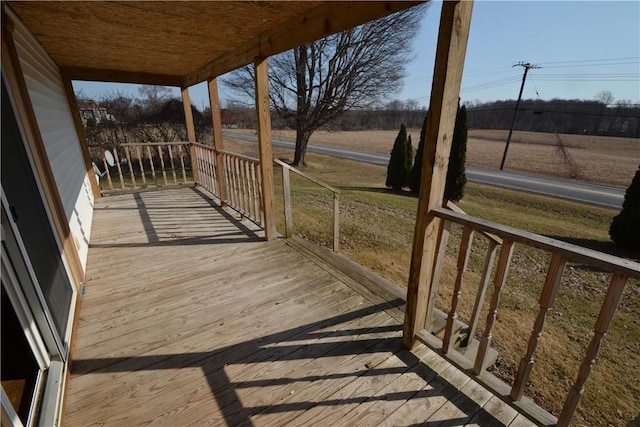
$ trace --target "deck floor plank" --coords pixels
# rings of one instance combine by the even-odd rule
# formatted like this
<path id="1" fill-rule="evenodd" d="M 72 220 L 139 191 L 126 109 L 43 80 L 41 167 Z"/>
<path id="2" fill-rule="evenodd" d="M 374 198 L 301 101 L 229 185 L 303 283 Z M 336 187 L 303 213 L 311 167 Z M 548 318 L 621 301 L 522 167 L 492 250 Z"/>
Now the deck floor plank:
<path id="1" fill-rule="evenodd" d="M 359 292 L 362 286 L 284 241 L 263 242 L 261 230 L 231 211 L 217 207 L 201 190 L 184 189 L 103 198 L 96 201 L 86 280 L 67 390 L 64 426 L 97 426 L 309 425 L 421 425 L 431 417 L 444 423 L 461 416 L 471 423 L 509 424 L 523 419 L 435 353 L 421 345 L 412 352 L 400 348 L 402 323 L 388 308 L 401 309 L 403 300 L 379 302 L 371 292 Z"/>

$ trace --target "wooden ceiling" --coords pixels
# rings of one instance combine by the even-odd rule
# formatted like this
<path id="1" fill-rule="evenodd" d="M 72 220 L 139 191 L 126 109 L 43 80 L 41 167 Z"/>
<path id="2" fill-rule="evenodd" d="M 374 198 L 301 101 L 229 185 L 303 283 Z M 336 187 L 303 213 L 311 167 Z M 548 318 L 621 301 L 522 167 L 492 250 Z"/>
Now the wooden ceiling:
<path id="1" fill-rule="evenodd" d="M 333 2 L 295 1 L 273 2 L 219 1 L 190 1 L 186 2 L 162 1 L 123 2 L 69 1 L 10 1 L 9 6 L 31 31 L 67 77 L 74 79 L 170 85 L 186 87 L 217 76 L 252 62 L 257 57 L 266 57 L 380 17 L 412 6 L 420 2 Z"/>

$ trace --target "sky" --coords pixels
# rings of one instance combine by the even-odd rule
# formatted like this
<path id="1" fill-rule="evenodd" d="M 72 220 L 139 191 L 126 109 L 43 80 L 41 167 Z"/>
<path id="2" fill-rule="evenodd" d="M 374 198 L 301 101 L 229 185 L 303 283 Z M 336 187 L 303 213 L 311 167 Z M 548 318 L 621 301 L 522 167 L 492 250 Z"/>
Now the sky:
<path id="1" fill-rule="evenodd" d="M 629 100 L 633 103 L 640 103 L 640 1 L 493 1 L 475 0 L 461 88 L 461 101 L 482 102 L 517 98 L 522 80 L 523 68 L 513 64 L 525 62 L 542 67 L 529 70 L 522 99 L 593 99 L 602 91 L 610 91 L 615 100 Z M 407 64 L 403 88 L 399 93 L 391 94 L 389 98 L 402 100 L 415 99 L 424 107 L 428 106 L 442 2 L 434 0 L 427 10 L 413 46 L 413 60 Z M 138 97 L 137 85 L 74 82 L 75 91 L 82 90 L 85 96 L 99 100 L 106 93 L 116 91 Z M 209 105 L 206 84 L 199 84 L 189 89 L 192 103 L 200 110 Z M 220 86 L 221 105 L 235 96 Z M 175 88 L 174 95 L 179 98 L 179 91 Z"/>

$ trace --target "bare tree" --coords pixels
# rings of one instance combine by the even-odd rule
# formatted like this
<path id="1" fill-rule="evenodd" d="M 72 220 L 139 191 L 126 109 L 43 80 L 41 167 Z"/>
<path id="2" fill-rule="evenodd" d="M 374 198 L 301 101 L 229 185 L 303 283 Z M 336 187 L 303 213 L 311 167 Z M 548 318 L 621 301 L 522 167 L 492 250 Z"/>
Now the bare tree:
<path id="1" fill-rule="evenodd" d="M 129 131 L 131 127 L 132 111 L 134 103 L 130 97 L 118 91 L 114 91 L 106 94 L 100 99 L 99 103 L 102 107 L 106 108 L 112 119 L 103 122 L 92 132 L 86 135 L 89 142 L 101 144 L 109 144 L 113 145 L 131 142 L 131 136 Z"/>
<path id="2" fill-rule="evenodd" d="M 607 107 L 614 102 L 614 98 L 611 92 L 607 90 L 602 90 L 596 94 L 595 99 L 605 107 Z"/>
<path id="3" fill-rule="evenodd" d="M 276 114 L 282 118 L 287 126 L 296 129 L 296 147 L 293 165 L 306 165 L 306 151 L 309 139 L 315 130 L 340 116 L 343 112 L 353 109 L 371 106 L 379 103 L 400 89 L 404 75 L 405 67 L 411 56 L 411 43 L 418 29 L 425 7 L 418 6 L 299 47 L 271 58 L 269 74 L 271 104 Z M 248 66 L 234 72 L 222 82 L 242 96 L 253 96 L 253 70 Z"/>
<path id="4" fill-rule="evenodd" d="M 141 102 L 148 113 L 156 113 L 167 101 L 173 97 L 173 94 L 171 88 L 165 86 L 153 85 L 142 85 L 138 87 L 138 92 L 141 98 Z"/>

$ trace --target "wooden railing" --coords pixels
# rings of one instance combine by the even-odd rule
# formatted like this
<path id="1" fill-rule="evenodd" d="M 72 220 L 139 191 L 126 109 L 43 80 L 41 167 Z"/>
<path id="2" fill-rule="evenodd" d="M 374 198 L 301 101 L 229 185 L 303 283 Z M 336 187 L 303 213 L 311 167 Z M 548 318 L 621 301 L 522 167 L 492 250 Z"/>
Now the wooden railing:
<path id="1" fill-rule="evenodd" d="M 428 307 L 426 329 L 417 334 L 418 339 L 441 354 L 450 361 L 474 377 L 494 392 L 542 425 L 552 425 L 567 426 L 573 417 L 584 390 L 584 384 L 589 376 L 603 339 L 609 328 L 628 279 L 640 279 L 640 264 L 542 236 L 494 223 L 442 208 L 436 208 L 430 214 L 441 219 L 439 256 L 435 266 Z M 579 262 L 602 270 L 612 275 L 594 327 L 594 332 L 558 419 L 554 417 L 524 396 L 524 390 L 532 370 L 535 353 L 539 343 L 548 311 L 552 308 L 562 280 L 564 270 L 568 261 Z M 513 384 L 508 385 L 486 371 L 487 357 L 492 340 L 492 332 L 497 314 L 500 295 L 505 285 L 514 248 L 516 243 L 544 251 L 552 255 L 539 301 L 539 309 L 524 354 L 518 367 Z M 432 333 L 432 320 L 435 314 L 433 301 L 437 292 L 444 252 L 448 242 L 449 228 L 451 223 L 460 224 L 463 228 L 457 260 L 457 271 L 449 310 L 447 315 L 442 340 Z M 487 251 L 484 273 L 481 278 L 470 326 L 464 330 L 458 321 L 458 306 L 462 289 L 463 279 L 473 244 L 473 236 L 475 232 L 483 233 L 491 239 Z M 494 256 L 500 243 L 498 239 L 502 239 L 500 252 L 493 280 L 493 289 L 485 324 L 474 360 L 469 360 L 453 347 L 454 335 L 458 344 L 473 337 L 473 333 L 489 276 Z"/>
<path id="2" fill-rule="evenodd" d="M 226 188 L 226 198 L 224 202 L 236 210 L 242 215 L 259 224 L 263 224 L 262 193 L 261 177 L 258 159 L 240 155 L 224 151 L 218 151 L 224 165 Z"/>
<path id="3" fill-rule="evenodd" d="M 132 191 L 154 187 L 162 188 L 187 184 L 193 184 L 193 178 L 191 172 L 191 163 L 188 146 L 189 142 L 150 142 L 148 143 L 130 143 L 107 147 L 90 145 L 89 150 L 94 161 L 96 175 L 100 177 L 101 190 L 105 193 L 121 191 Z M 102 183 L 106 176 L 106 185 Z"/>
<path id="4" fill-rule="evenodd" d="M 196 183 L 205 189 L 215 196 L 221 199 L 220 185 L 216 157 L 216 153 L 214 147 L 204 145 L 198 143 L 194 143 L 193 146 L 195 150 L 197 177 L 198 182 Z"/>
<path id="5" fill-rule="evenodd" d="M 230 207 L 260 226 L 263 222 L 262 195 L 261 178 L 258 159 L 215 149 L 213 147 L 195 143 L 195 148 L 198 179 L 198 184 L 220 199 L 221 203 Z M 220 176 L 220 168 L 224 173 Z"/>
<path id="6" fill-rule="evenodd" d="M 340 191 L 314 178 L 278 159 L 274 159 L 274 162 L 282 168 L 283 197 L 284 203 L 285 231 L 285 236 L 288 238 L 293 235 L 293 219 L 291 203 L 291 196 L 290 171 L 330 191 L 333 197 L 333 252 L 339 252 L 339 201 Z"/>

